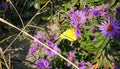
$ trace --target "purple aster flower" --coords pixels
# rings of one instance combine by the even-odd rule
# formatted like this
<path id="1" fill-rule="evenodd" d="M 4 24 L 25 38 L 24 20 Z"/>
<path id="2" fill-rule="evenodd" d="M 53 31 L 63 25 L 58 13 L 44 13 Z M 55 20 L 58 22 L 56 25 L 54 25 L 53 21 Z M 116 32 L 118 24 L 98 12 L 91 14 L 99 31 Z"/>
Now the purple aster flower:
<path id="1" fill-rule="evenodd" d="M 90 16 L 100 16 L 103 12 L 104 11 L 97 9 L 99 8 L 92 8 L 90 12 Z"/>
<path id="2" fill-rule="evenodd" d="M 86 62 L 86 65 L 90 67 L 93 66 L 91 62 L 87 61 L 89 62 Z"/>
<path id="3" fill-rule="evenodd" d="M 97 30 L 97 28 L 93 28 L 92 31 L 92 33 L 95 33 Z"/>
<path id="4" fill-rule="evenodd" d="M 81 33 L 80 26 L 85 23 L 86 23 L 86 14 L 87 8 L 86 11 L 84 10 L 85 11 L 79 10 L 74 11 L 73 8 L 69 11 L 69 13 L 71 21 L 71 23 L 73 27 L 75 30 L 75 34 L 77 38 L 79 38 Z"/>
<path id="5" fill-rule="evenodd" d="M 86 22 L 86 12 L 77 10 L 77 11 L 72 12 L 70 15 L 71 23 L 73 27 L 75 30 L 75 34 L 78 39 L 80 36 L 80 32 L 81 34 L 80 29 L 81 24 L 87 23 Z"/>
<path id="6" fill-rule="evenodd" d="M 54 69 L 59 69 L 57 67 Z"/>
<path id="7" fill-rule="evenodd" d="M 39 33 L 37 33 L 35 37 L 37 39 L 42 42 L 44 42 L 45 39 L 43 35 Z M 38 42 L 37 43 L 39 42 L 37 40 L 33 40 L 34 43 Z"/>
<path id="8" fill-rule="evenodd" d="M 9 8 L 8 7 L 7 3 L 2 3 L 1 5 L 0 3 L 0 8 L 5 9 Z"/>
<path id="9" fill-rule="evenodd" d="M 29 50 L 29 54 L 34 54 L 32 53 L 36 52 L 36 48 L 32 47 L 34 48 L 30 48 Z"/>
<path id="10" fill-rule="evenodd" d="M 72 26 L 80 25 L 86 23 L 86 12 L 78 10 L 74 11 L 74 12 L 70 14 L 70 18 L 71 20 Z"/>
<path id="11" fill-rule="evenodd" d="M 40 69 L 51 69 L 50 63 L 48 59 L 43 58 L 35 62 L 35 65 Z"/>
<path id="12" fill-rule="evenodd" d="M 102 22 L 99 28 L 99 30 L 103 31 L 101 32 L 104 36 L 109 37 L 114 37 L 120 34 L 120 22 L 118 20 L 114 19 L 111 19 L 107 22 L 109 23 L 103 22 Z"/>
<path id="13" fill-rule="evenodd" d="M 48 46 L 55 51 L 58 52 L 59 48 L 56 46 L 58 45 L 56 45 L 52 42 L 49 40 L 48 39 L 47 44 Z M 50 50 L 45 47 L 44 46 L 45 53 L 50 56 L 54 56 L 57 55 Z"/>
<path id="14" fill-rule="evenodd" d="M 87 4 L 84 9 L 84 12 L 88 12 L 90 8 L 89 8 Z"/>
<path id="15" fill-rule="evenodd" d="M 52 40 L 56 38 L 57 38 L 57 34 L 52 32 L 50 32 L 49 35 L 48 40 Z"/>
<path id="16" fill-rule="evenodd" d="M 33 40 L 33 47 L 29 49 L 29 54 L 33 54 L 34 53 L 38 50 L 39 50 L 39 49 L 41 45 L 37 40 Z M 37 39 L 41 41 L 42 42 L 44 42 L 44 38 L 42 34 L 38 33 L 37 34 L 35 37 Z"/>
<path id="17" fill-rule="evenodd" d="M 77 28 L 75 28 L 75 34 L 77 38 L 79 38 L 81 33 L 81 31 L 79 27 Z"/>
<path id="18" fill-rule="evenodd" d="M 115 69 L 120 69 L 120 67 L 118 66 L 116 66 Z"/>
<path id="19" fill-rule="evenodd" d="M 75 55 L 74 51 L 70 51 L 68 57 L 67 57 L 69 61 L 73 62 L 75 59 Z M 69 67 L 72 65 L 68 62 L 67 65 Z"/>
<path id="20" fill-rule="evenodd" d="M 84 61 L 80 61 L 82 62 L 77 62 L 77 66 L 81 69 L 87 69 L 87 66 L 85 64 L 87 63 Z"/>
<path id="21" fill-rule="evenodd" d="M 117 7 L 116 7 L 115 11 L 117 12 L 115 13 L 120 13 L 120 6 L 119 6 Z"/>
<path id="22" fill-rule="evenodd" d="M 77 62 L 77 66 L 81 69 L 89 69 L 87 68 L 92 66 L 92 63 L 83 61 L 79 62 Z"/>
<path id="23" fill-rule="evenodd" d="M 33 47 L 29 49 L 29 54 L 32 54 L 39 50 L 40 46 L 40 44 L 38 43 L 34 43 L 34 46 Z"/>
<path id="24" fill-rule="evenodd" d="M 98 16 L 103 15 L 101 14 L 105 11 L 104 10 L 108 8 L 108 5 L 104 4 L 99 6 L 98 6 L 94 8 L 94 6 L 90 11 L 90 16 Z"/>
<path id="25" fill-rule="evenodd" d="M 114 66 L 114 69 L 120 69 L 120 67 L 118 66 Z"/>
<path id="26" fill-rule="evenodd" d="M 65 15 L 64 19 L 66 20 L 67 18 Z"/>
<path id="27" fill-rule="evenodd" d="M 71 6 L 69 11 L 68 12 L 69 16 L 70 15 L 74 13 L 74 8 L 75 7 Z"/>
<path id="28" fill-rule="evenodd" d="M 98 40 L 95 38 L 94 37 L 92 41 L 95 42 Z"/>
<path id="29" fill-rule="evenodd" d="M 115 64 L 117 63 L 112 63 L 112 68 L 115 69 L 120 69 L 120 67 Z"/>
<path id="30" fill-rule="evenodd" d="M 107 19 L 110 19 L 110 13 L 108 12 L 103 12 L 102 15 L 103 16 Z"/>

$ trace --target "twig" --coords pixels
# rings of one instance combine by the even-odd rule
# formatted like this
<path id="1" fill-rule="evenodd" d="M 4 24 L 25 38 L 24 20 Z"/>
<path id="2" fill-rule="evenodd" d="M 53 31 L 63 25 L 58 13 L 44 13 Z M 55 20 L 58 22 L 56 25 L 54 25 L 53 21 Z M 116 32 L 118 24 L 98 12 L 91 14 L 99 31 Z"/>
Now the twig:
<path id="1" fill-rule="evenodd" d="M 0 57 L 0 69 L 2 69 L 2 62 Z M 0 56 L 1 58 L 1 54 L 0 52 Z"/>
<path id="2" fill-rule="evenodd" d="M 28 0 L 25 0 L 25 1 L 21 10 L 23 11 L 24 8 Z"/>
<path id="3" fill-rule="evenodd" d="M 23 20 L 21 16 L 15 7 L 11 1 L 12 0 L 8 0 L 8 1 L 12 6 L 18 15 L 22 24 L 23 28 L 24 26 Z"/>
<path id="4" fill-rule="evenodd" d="M 12 55 L 8 54 L 9 58 L 9 68 L 11 69 L 11 56 Z"/>
<path id="5" fill-rule="evenodd" d="M 28 25 L 28 27 L 30 27 L 40 29 L 45 30 L 43 28 L 36 26 L 32 25 Z"/>
<path id="6" fill-rule="evenodd" d="M 7 62 L 4 55 L 2 48 L 0 46 L 0 55 L 4 61 L 7 68 L 8 69 L 10 69 L 8 64 L 7 63 Z"/>

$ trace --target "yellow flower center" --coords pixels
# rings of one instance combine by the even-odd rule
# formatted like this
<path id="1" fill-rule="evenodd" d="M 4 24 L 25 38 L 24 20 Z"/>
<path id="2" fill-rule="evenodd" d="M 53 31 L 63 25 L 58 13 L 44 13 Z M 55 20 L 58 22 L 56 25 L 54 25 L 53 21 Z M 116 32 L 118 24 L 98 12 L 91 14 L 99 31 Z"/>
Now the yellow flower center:
<path id="1" fill-rule="evenodd" d="M 108 31 L 110 31 L 114 28 L 113 27 L 112 25 L 108 25 L 107 28 Z"/>
<path id="2" fill-rule="evenodd" d="M 37 46 L 34 48 L 37 50 L 40 48 Z"/>
<path id="3" fill-rule="evenodd" d="M 37 39 L 40 41 L 42 41 L 42 39 L 40 38 Z"/>
<path id="4" fill-rule="evenodd" d="M 77 17 L 77 20 L 80 21 L 82 19 L 79 17 Z"/>
<path id="5" fill-rule="evenodd" d="M 104 10 L 104 8 L 101 4 L 99 7 L 99 10 Z"/>
<path id="6" fill-rule="evenodd" d="M 73 56 L 69 56 L 68 59 L 71 61 L 73 61 Z"/>
<path id="7" fill-rule="evenodd" d="M 77 25 L 73 27 L 75 28 L 73 29 L 77 29 L 79 26 Z"/>
<path id="8" fill-rule="evenodd" d="M 52 37 L 54 36 L 54 33 L 51 32 L 49 35 Z"/>

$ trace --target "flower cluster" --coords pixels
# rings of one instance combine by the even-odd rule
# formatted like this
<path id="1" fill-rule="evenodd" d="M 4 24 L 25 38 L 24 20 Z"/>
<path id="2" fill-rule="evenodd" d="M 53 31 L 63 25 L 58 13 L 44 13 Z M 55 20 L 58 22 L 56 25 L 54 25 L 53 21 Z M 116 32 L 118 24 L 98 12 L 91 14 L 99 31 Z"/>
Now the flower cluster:
<path id="1" fill-rule="evenodd" d="M 87 69 L 87 68 L 92 66 L 92 63 L 83 61 L 79 62 L 76 63 L 79 68 L 82 69 Z M 74 51 L 70 51 L 68 56 L 67 59 L 72 62 L 76 61 L 75 60 L 75 56 L 76 58 Z M 71 67 L 71 65 L 68 61 L 67 66 L 70 67 Z"/>
<path id="2" fill-rule="evenodd" d="M 102 16 L 103 15 L 104 16 L 105 15 L 106 17 L 109 16 L 109 13 L 104 11 L 110 6 L 107 5 L 105 4 L 94 7 L 92 7 L 92 9 L 91 8 L 89 14 L 90 14 L 90 16 L 95 17 L 95 16 Z M 106 15 L 105 14 L 106 14 Z"/>
<path id="3" fill-rule="evenodd" d="M 33 40 L 33 44 L 34 44 L 32 48 L 29 49 L 29 54 L 33 54 L 34 53 L 38 50 L 39 50 L 39 49 L 41 45 L 37 40 Z M 42 42 L 44 42 L 45 39 L 43 35 L 39 33 L 37 33 L 35 37 L 37 39 Z"/>
<path id="4" fill-rule="evenodd" d="M 77 66 L 81 69 L 88 69 L 88 67 L 92 67 L 92 64 L 90 62 L 80 61 L 82 62 L 77 62 Z"/>
<path id="5" fill-rule="evenodd" d="M 69 12 L 70 20 L 72 26 L 75 30 L 75 33 L 76 37 L 80 38 L 78 37 L 80 37 L 82 33 L 81 34 L 81 29 L 83 25 L 87 24 L 87 19 L 91 19 L 93 17 L 96 18 L 100 16 L 104 17 L 106 19 L 102 22 L 100 23 L 102 24 L 98 23 L 99 26 L 96 27 L 95 25 L 93 29 L 92 28 L 92 33 L 94 34 L 98 31 L 99 33 L 99 31 L 107 38 L 115 38 L 120 36 L 120 21 L 115 18 L 112 18 L 110 13 L 106 11 L 109 7 L 109 5 L 103 4 L 104 5 L 100 5 L 95 7 L 88 7 L 88 6 L 83 10 L 74 10 L 74 9 L 72 6 Z M 85 69 L 89 68 L 86 66 L 92 66 L 92 65 L 91 63 L 87 63 L 83 61 L 79 63 L 79 61 L 77 64 L 80 69 Z M 70 50 L 69 55 L 67 58 L 72 62 L 74 62 L 75 58 L 75 54 L 72 50 L 72 53 Z M 97 39 L 95 36 L 92 41 L 95 42 L 97 41 Z M 116 10 L 117 14 L 119 11 L 119 7 L 117 7 Z M 68 63 L 67 66 L 69 67 L 72 65 Z M 87 17 L 91 17 L 91 18 L 87 18 Z"/>
<path id="6" fill-rule="evenodd" d="M 74 11 L 72 7 L 71 10 L 69 12 L 71 22 L 72 26 L 75 30 L 75 34 L 77 38 L 78 37 L 79 39 L 80 35 L 80 29 L 81 25 L 86 23 L 86 12 L 82 10 L 78 10 Z"/>
<path id="7" fill-rule="evenodd" d="M 95 7 L 90 7 L 86 6 L 85 9 L 81 10 L 75 10 L 72 6 L 71 9 L 70 9 L 68 14 L 69 14 L 70 21 L 72 28 L 73 29 L 75 30 L 74 33 L 77 38 L 76 39 L 81 37 L 82 32 L 84 32 L 83 27 L 87 26 L 85 30 L 90 30 L 90 31 L 92 34 L 96 34 L 98 32 L 102 34 L 103 35 L 102 37 L 108 38 L 112 39 L 120 36 L 120 21 L 115 18 L 111 17 L 111 14 L 105 10 L 109 8 L 109 6 L 105 4 L 102 4 L 104 5 L 100 5 Z M 34 46 L 29 50 L 29 53 L 32 54 L 34 53 L 41 48 L 42 48 L 38 41 L 36 41 L 38 40 L 46 44 L 48 47 L 57 52 L 60 51 L 62 52 L 54 42 L 53 40 L 54 40 L 55 35 L 51 34 L 48 38 L 49 39 L 44 38 L 44 35 L 43 35 L 39 33 L 37 33 L 37 35 L 35 37 L 37 40 L 34 40 L 33 41 Z M 39 60 L 35 62 L 35 64 L 38 68 L 43 69 L 48 69 L 52 68 L 49 60 L 47 57 L 48 56 L 53 57 L 57 55 L 52 51 L 45 47 L 43 47 L 44 52 L 46 56 L 46 59 L 42 58 Z M 71 50 L 73 51 L 69 51 L 69 55 L 68 53 L 67 58 L 70 62 L 75 63 L 75 62 L 77 63 L 76 64 L 79 68 L 80 69 L 85 69 L 92 68 L 92 63 L 88 61 L 88 62 L 83 61 L 79 62 L 77 62 L 76 61 L 80 61 L 75 58 L 77 57 L 75 51 L 76 53 L 76 49 Z M 101 21 L 98 21 L 97 25 L 93 26 L 91 28 L 87 27 L 89 26 L 89 20 L 92 20 L 94 18 L 100 17 L 99 16 L 105 19 Z M 93 45 L 91 44 L 97 42 L 97 37 L 94 37 L 94 35 L 91 36 L 93 36 L 92 41 L 93 42 L 89 45 Z M 90 36 L 85 39 L 84 38 L 83 36 L 83 40 L 84 42 L 87 38 L 89 42 L 91 40 L 89 40 L 91 35 L 87 34 Z M 72 67 L 72 66 L 68 61 L 67 65 L 68 67 Z M 117 14 L 119 11 L 119 7 L 117 7 L 116 10 Z M 91 47 L 92 49 L 97 47 Z M 94 52 L 92 55 L 95 54 Z M 104 43 L 103 47 L 105 45 Z M 88 48 L 84 49 L 87 50 L 87 49 Z M 87 21 L 88 19 L 88 23 Z M 92 25 L 94 25 L 93 23 Z M 86 31 L 85 33 L 87 33 Z M 81 45 L 82 47 L 82 44 Z M 99 45 L 100 47 L 100 44 Z M 88 49 L 89 51 L 89 48 Z"/>
<path id="8" fill-rule="evenodd" d="M 55 51 L 58 52 L 59 50 L 58 46 L 52 42 L 53 38 L 54 37 L 50 35 L 50 36 L 47 40 L 44 35 L 38 32 L 35 36 L 35 38 L 37 39 L 33 40 L 33 47 L 29 49 L 29 54 L 33 54 L 37 52 L 37 50 L 38 52 L 41 47 L 42 49 L 42 45 L 36 40 L 39 40 L 41 42 L 46 43 L 47 47 L 48 46 Z M 43 69 L 51 69 L 50 62 L 46 57 L 46 59 L 42 58 L 41 59 L 35 62 L 35 64 L 38 68 Z M 52 51 L 45 47 L 43 47 L 44 50 L 46 55 L 51 56 L 49 57 L 54 57 L 56 54 L 52 52 Z"/>
<path id="9" fill-rule="evenodd" d="M 72 26 L 75 30 L 75 35 L 78 37 L 80 37 L 81 31 L 80 33 L 81 30 L 79 29 L 83 26 L 81 25 L 86 23 L 87 15 L 86 17 L 87 13 L 88 12 L 90 17 L 101 16 L 105 17 L 107 19 L 108 23 L 105 21 L 106 22 L 101 22 L 101 24 L 99 28 L 99 30 L 103 31 L 101 32 L 104 36 L 109 37 L 115 37 L 116 35 L 120 35 L 119 32 L 120 34 L 120 21 L 116 20 L 118 19 L 112 18 L 110 17 L 110 13 L 105 11 L 109 6 L 105 4 L 102 5 L 90 8 L 87 7 L 87 11 L 86 12 L 86 8 L 83 10 L 76 10 L 75 12 L 72 6 L 71 9 L 69 12 L 71 23 Z M 119 11 L 119 7 L 118 8 L 117 6 L 116 11 Z M 93 32 L 95 31 L 93 30 L 92 30 Z"/>
<path id="10" fill-rule="evenodd" d="M 29 52 L 31 54 L 35 53 L 37 51 L 39 50 L 41 45 L 37 40 L 41 41 L 41 42 L 46 43 L 46 45 L 48 45 L 52 49 L 56 51 L 58 51 L 59 49 L 57 45 L 55 45 L 51 40 L 52 37 L 48 38 L 47 40 L 45 39 L 43 34 L 37 33 L 35 37 L 36 38 L 35 40 L 33 40 L 33 47 L 29 49 Z M 55 56 L 55 54 L 50 50 L 45 47 L 44 47 L 45 53 L 50 56 Z M 36 39 L 38 39 L 36 40 Z"/>
<path id="11" fill-rule="evenodd" d="M 35 62 L 35 64 L 38 68 L 43 69 L 51 69 L 50 61 L 48 59 L 42 58 L 41 59 Z"/>

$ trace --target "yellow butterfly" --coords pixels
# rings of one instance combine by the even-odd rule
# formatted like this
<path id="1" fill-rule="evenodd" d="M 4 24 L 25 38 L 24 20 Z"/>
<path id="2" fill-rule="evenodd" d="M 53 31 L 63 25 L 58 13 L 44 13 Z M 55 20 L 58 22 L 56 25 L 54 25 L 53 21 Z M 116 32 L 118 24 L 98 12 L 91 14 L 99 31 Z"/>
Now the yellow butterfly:
<path id="1" fill-rule="evenodd" d="M 70 41 L 75 41 L 77 38 L 75 34 L 75 29 L 72 28 L 67 30 L 66 31 L 61 34 L 60 33 L 60 38 L 69 40 Z"/>

